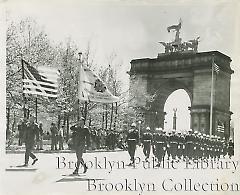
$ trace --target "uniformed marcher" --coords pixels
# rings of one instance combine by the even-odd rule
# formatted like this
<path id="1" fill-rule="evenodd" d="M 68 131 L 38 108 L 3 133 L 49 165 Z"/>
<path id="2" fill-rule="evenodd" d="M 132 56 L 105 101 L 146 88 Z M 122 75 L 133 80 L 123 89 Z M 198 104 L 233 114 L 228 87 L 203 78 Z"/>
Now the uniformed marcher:
<path id="1" fill-rule="evenodd" d="M 169 160 L 171 155 L 170 142 L 171 132 L 167 132 L 169 133 L 166 133 L 166 141 L 167 145 L 166 149 L 167 159 Z"/>
<path id="2" fill-rule="evenodd" d="M 153 135 L 153 142 L 154 150 L 154 154 L 158 161 L 157 167 L 158 165 L 159 167 L 161 163 L 164 159 L 164 158 L 166 151 L 167 144 L 165 132 L 163 132 L 162 128 L 156 128 L 156 130 L 154 134 Z"/>
<path id="3" fill-rule="evenodd" d="M 177 155 L 178 143 L 178 138 L 174 129 L 172 132 L 172 134 L 169 139 L 170 141 L 170 152 L 173 160 L 176 160 Z"/>
<path id="4" fill-rule="evenodd" d="M 136 146 L 139 142 L 139 133 L 137 129 L 136 128 L 136 123 L 132 123 L 131 126 L 130 130 L 128 132 L 126 139 L 128 146 L 128 152 L 130 156 L 130 161 L 129 166 L 133 165 L 134 164 L 135 156 Z"/>
<path id="5" fill-rule="evenodd" d="M 192 160 L 193 158 L 193 153 L 194 143 L 193 145 L 194 138 L 192 130 L 190 129 L 188 132 L 188 133 L 185 138 L 185 143 L 186 157 L 188 160 Z"/>
<path id="6" fill-rule="evenodd" d="M 202 146 L 203 140 L 202 142 L 203 137 L 200 131 L 196 136 L 196 159 L 198 159 L 202 158 L 203 154 Z"/>
<path id="7" fill-rule="evenodd" d="M 214 135 L 211 135 L 209 141 L 210 151 L 209 155 L 210 153 L 210 157 L 213 161 L 215 153 L 215 149 L 214 144 L 215 144 L 214 139 Z"/>
<path id="8" fill-rule="evenodd" d="M 206 155 L 205 159 L 207 159 L 208 160 L 211 154 L 211 142 L 210 135 L 206 135 L 206 144 L 207 142 L 206 147 Z"/>
<path id="9" fill-rule="evenodd" d="M 219 136 L 215 135 L 215 141 L 214 145 L 215 149 L 215 160 L 218 160 L 218 150 L 219 152 L 218 147 L 219 149 L 218 144 L 218 137 Z"/>
<path id="10" fill-rule="evenodd" d="M 223 153 L 222 154 L 224 159 L 226 157 L 227 153 L 228 146 L 227 139 L 226 140 L 223 136 L 222 142 L 223 148 Z"/>
<path id="11" fill-rule="evenodd" d="M 81 117 L 77 124 L 73 126 L 70 128 L 73 132 L 72 135 L 73 143 L 73 147 L 76 153 L 77 159 L 77 163 L 76 168 L 73 173 L 74 174 L 78 174 L 80 164 L 82 165 L 84 169 L 83 173 L 86 173 L 87 169 L 87 167 L 82 157 L 85 150 L 85 146 L 87 145 L 88 147 L 90 144 L 90 134 L 89 130 L 87 126 L 84 126 L 84 119 L 85 118 Z"/>
<path id="12" fill-rule="evenodd" d="M 199 143 L 198 136 L 198 132 L 196 131 L 194 131 L 193 135 L 192 133 L 193 145 L 193 149 L 192 156 L 193 160 L 197 160 L 198 156 L 198 148 L 197 150 L 198 146 L 198 141 Z"/>
<path id="13" fill-rule="evenodd" d="M 234 144 L 232 140 L 233 139 L 229 139 L 228 148 L 228 153 L 230 160 L 231 158 L 234 154 Z"/>
<path id="14" fill-rule="evenodd" d="M 207 138 L 206 134 L 203 134 L 202 137 L 202 158 L 203 160 L 206 159 L 207 155 Z"/>
<path id="15" fill-rule="evenodd" d="M 183 155 L 184 147 L 185 147 L 184 144 L 184 138 L 183 134 L 179 131 L 177 135 L 178 139 L 177 154 L 178 160 L 181 160 Z"/>
<path id="16" fill-rule="evenodd" d="M 222 137 L 218 136 L 216 142 L 217 148 L 216 159 L 219 160 L 222 152 L 222 145 L 221 138 Z"/>
<path id="17" fill-rule="evenodd" d="M 35 122 L 35 118 L 33 117 L 32 116 L 27 124 L 24 134 L 25 145 L 26 147 L 25 157 L 25 161 L 24 166 L 28 166 L 29 159 L 29 155 L 33 160 L 32 165 L 34 165 L 38 160 L 36 156 L 32 153 L 32 151 L 35 145 L 35 140 L 36 136 L 38 133 L 38 126 Z"/>
<path id="18" fill-rule="evenodd" d="M 150 153 L 152 140 L 153 136 L 151 132 L 150 131 L 150 127 L 147 127 L 146 130 L 145 134 L 144 132 L 142 138 L 143 148 L 143 152 L 145 156 L 145 161 L 149 161 L 148 160 Z"/>
<path id="19" fill-rule="evenodd" d="M 183 148 L 182 146 L 183 149 L 182 151 L 183 161 L 187 160 L 186 159 L 187 154 L 186 151 L 186 134 L 188 134 L 184 131 L 183 130 L 182 137 L 183 138 L 181 138 L 183 142 Z"/>

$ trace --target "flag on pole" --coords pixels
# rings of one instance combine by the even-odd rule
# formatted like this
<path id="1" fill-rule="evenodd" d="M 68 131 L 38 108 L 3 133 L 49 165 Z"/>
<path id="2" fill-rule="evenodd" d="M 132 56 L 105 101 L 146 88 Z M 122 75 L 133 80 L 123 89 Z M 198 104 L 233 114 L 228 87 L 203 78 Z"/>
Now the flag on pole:
<path id="1" fill-rule="evenodd" d="M 58 81 L 57 83 L 58 75 L 58 70 L 54 69 L 55 68 L 43 67 L 38 67 L 38 69 L 35 68 L 31 66 L 25 61 L 23 59 L 23 67 L 24 71 L 23 78 L 23 93 L 28 94 L 33 94 L 38 95 L 55 98 L 57 97 Z"/>
<path id="2" fill-rule="evenodd" d="M 220 69 L 218 65 L 214 63 L 213 62 L 213 67 L 214 71 L 218 74 L 220 71 Z"/>
<path id="3" fill-rule="evenodd" d="M 80 65 L 79 83 L 78 88 L 78 93 L 79 99 L 83 101 L 87 101 L 103 103 L 113 103 L 118 101 L 120 99 L 119 98 L 115 96 L 109 91 L 107 87 L 100 78 L 99 76 L 98 76 L 92 71 L 88 68 L 83 65 Z"/>
<path id="4" fill-rule="evenodd" d="M 223 122 L 219 121 L 218 122 L 217 127 L 217 131 L 220 132 L 224 133 L 225 127 Z"/>

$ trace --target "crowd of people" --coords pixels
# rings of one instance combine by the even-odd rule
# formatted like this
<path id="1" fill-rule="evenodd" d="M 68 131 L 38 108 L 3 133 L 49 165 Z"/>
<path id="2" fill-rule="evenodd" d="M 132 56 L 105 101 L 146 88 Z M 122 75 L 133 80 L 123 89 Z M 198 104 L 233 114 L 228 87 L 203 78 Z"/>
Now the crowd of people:
<path id="1" fill-rule="evenodd" d="M 158 167 L 164 159 L 180 161 L 181 160 L 187 160 L 191 161 L 198 160 L 207 160 L 211 159 L 216 161 L 227 156 L 230 158 L 234 155 L 234 144 L 231 138 L 228 140 L 223 137 L 215 135 L 208 135 L 195 131 L 190 130 L 187 132 L 183 132 L 174 130 L 170 131 L 166 131 L 161 128 L 157 128 L 152 130 L 148 127 L 145 129 L 141 129 L 141 133 L 136 127 L 136 123 L 132 123 L 129 130 L 121 132 L 115 131 L 111 129 L 107 131 L 93 127 L 88 127 L 84 125 L 84 118 L 81 118 L 79 121 L 70 127 L 71 133 L 69 140 L 65 140 L 65 128 L 63 124 L 59 129 L 55 123 L 51 123 L 51 126 L 49 130 L 49 138 L 51 142 L 51 150 L 64 150 L 64 142 L 66 142 L 69 149 L 75 150 L 77 158 L 77 167 L 73 174 L 78 174 L 79 165 L 82 164 L 86 173 L 87 169 L 82 156 L 86 149 L 91 150 L 99 149 L 103 148 L 111 150 L 115 150 L 117 147 L 128 151 L 130 158 L 129 166 L 133 165 L 135 160 L 135 152 L 138 144 L 143 148 L 143 153 L 145 156 L 145 161 L 148 161 L 151 151 L 158 161 Z M 32 165 L 38 161 L 37 157 L 33 154 L 32 150 L 36 147 L 36 149 L 42 150 L 43 148 L 44 132 L 42 127 L 42 123 L 37 124 L 34 117 L 32 117 L 28 120 L 24 119 L 18 127 L 19 135 L 19 146 L 25 141 L 25 161 L 24 166 L 28 166 L 29 157 L 33 158 Z"/>
<path id="2" fill-rule="evenodd" d="M 72 149 L 72 143 L 71 134 L 71 130 L 67 137 L 66 128 L 63 124 L 58 129 L 57 124 L 53 122 L 48 130 L 43 131 L 43 124 L 40 122 L 36 123 L 38 127 L 38 130 L 36 134 L 35 145 L 35 150 L 43 150 L 47 148 L 43 145 L 50 145 L 51 150 L 57 150 Z M 117 148 L 122 149 L 126 149 L 126 144 L 124 141 L 127 134 L 122 131 L 117 131 L 113 129 L 107 129 L 98 128 L 94 127 L 89 127 L 90 135 L 90 139 L 91 145 L 86 149 L 93 150 L 101 149 L 114 150 Z M 24 119 L 19 122 L 18 127 L 18 131 L 17 135 L 18 139 L 18 145 L 21 147 L 25 139 L 25 131 L 29 122 L 30 121 L 26 119 Z"/>
<path id="3" fill-rule="evenodd" d="M 153 155 L 158 159 L 159 165 L 165 158 L 173 160 L 190 160 L 190 161 L 202 159 L 209 160 L 207 159 L 219 160 L 221 156 L 224 158 L 228 155 L 230 159 L 234 154 L 234 144 L 232 139 L 228 140 L 222 137 L 215 135 L 209 135 L 203 134 L 199 132 L 190 130 L 187 132 L 182 132 L 174 130 L 167 132 L 161 128 L 157 128 L 152 132 L 148 126 L 145 131 L 140 137 L 135 123 L 133 123 L 129 131 L 127 136 L 128 150 L 130 157 L 130 165 L 134 165 L 135 153 L 136 145 L 139 144 L 143 146 L 143 152 L 145 156 L 145 160 L 148 161 L 151 149 L 152 147 Z"/>

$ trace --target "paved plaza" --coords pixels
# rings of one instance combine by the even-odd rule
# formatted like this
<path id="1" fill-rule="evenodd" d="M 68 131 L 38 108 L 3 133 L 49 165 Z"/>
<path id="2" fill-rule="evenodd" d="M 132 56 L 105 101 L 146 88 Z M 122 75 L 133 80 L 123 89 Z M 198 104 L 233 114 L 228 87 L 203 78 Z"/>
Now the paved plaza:
<path id="1" fill-rule="evenodd" d="M 74 164 L 76 160 L 74 153 L 38 153 L 37 156 L 39 160 L 35 165 L 24 168 L 9 167 L 23 164 L 24 158 L 24 154 L 6 154 L 6 159 L 4 163 L 5 170 L 2 178 L 1 187 L 1 193 L 6 194 L 68 194 L 93 193 L 106 194 L 119 192 L 133 194 L 147 194 L 153 192 L 158 192 L 172 194 L 177 192 L 181 194 L 187 191 L 201 191 L 206 190 L 206 192 L 219 191 L 225 191 L 228 186 L 228 191 L 237 188 L 231 183 L 240 183 L 240 161 L 232 159 L 222 159 L 218 162 L 200 162 L 196 163 L 182 162 L 172 162 L 167 160 L 159 167 L 157 167 L 152 154 L 148 162 L 145 162 L 142 148 L 139 147 L 136 152 L 136 159 L 135 166 L 127 166 L 129 162 L 129 157 L 127 151 L 86 153 L 84 157 L 89 168 L 87 173 L 74 176 L 69 175 L 74 171 Z M 202 188 L 204 183 L 208 183 Z M 227 179 L 228 184 L 224 183 Z M 82 170 L 80 167 L 80 174 Z"/>

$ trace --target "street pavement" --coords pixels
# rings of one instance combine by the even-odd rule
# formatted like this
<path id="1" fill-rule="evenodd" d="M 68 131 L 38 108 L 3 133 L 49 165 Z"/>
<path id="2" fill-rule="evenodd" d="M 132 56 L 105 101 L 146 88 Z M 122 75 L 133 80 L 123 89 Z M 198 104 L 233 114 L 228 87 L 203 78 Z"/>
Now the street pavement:
<path id="1" fill-rule="evenodd" d="M 235 159 L 221 159 L 221 163 L 215 164 L 206 163 L 198 164 L 189 164 L 185 162 L 177 162 L 165 161 L 160 168 L 155 167 L 156 163 L 151 155 L 148 163 L 146 162 L 141 148 L 139 147 L 136 152 L 136 162 L 135 166 L 126 166 L 129 162 L 129 157 L 127 151 L 107 152 L 85 153 L 84 158 L 89 168 L 87 173 L 76 176 L 70 176 L 74 169 L 74 165 L 76 158 L 74 153 L 38 153 L 37 156 L 39 160 L 35 165 L 24 169 L 10 168 L 10 166 L 15 166 L 23 164 L 24 160 L 24 153 L 6 154 L 3 166 L 5 170 L 2 176 L 1 188 L 0 192 L 5 195 L 26 194 L 30 195 L 47 194 L 79 194 L 83 193 L 100 194 L 118 193 L 125 194 L 147 194 L 159 192 L 165 194 L 184 194 L 188 191 L 195 191 L 193 187 L 185 186 L 185 183 L 190 181 L 194 183 L 220 183 L 226 182 L 230 185 L 232 183 L 239 183 L 239 191 L 240 189 L 240 162 Z M 208 185 L 206 194 L 213 192 Z M 82 173 L 82 167 L 79 172 Z M 197 191 L 203 191 L 202 189 L 198 190 Z"/>

